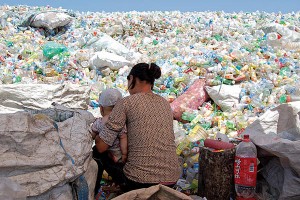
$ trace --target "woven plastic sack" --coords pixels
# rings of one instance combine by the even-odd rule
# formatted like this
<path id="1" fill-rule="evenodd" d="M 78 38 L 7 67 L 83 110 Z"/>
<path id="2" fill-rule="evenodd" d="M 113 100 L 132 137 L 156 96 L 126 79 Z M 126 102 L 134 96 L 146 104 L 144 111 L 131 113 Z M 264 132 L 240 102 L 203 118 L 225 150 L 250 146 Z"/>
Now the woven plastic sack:
<path id="1" fill-rule="evenodd" d="M 90 87 L 86 86 L 81 86 L 73 84 L 52 85 L 44 84 L 11 84 L 7 85 L 0 85 L 0 113 L 4 113 L 20 111 L 29 109 L 33 109 L 38 110 L 50 108 L 53 102 L 63 105 L 69 108 L 80 109 L 87 109 L 89 104 L 89 99 Z"/>
<path id="2" fill-rule="evenodd" d="M 41 28 L 53 29 L 55 28 L 64 26 L 68 24 L 72 21 L 72 17 L 65 13 L 61 12 L 50 11 L 48 12 L 43 12 L 35 15 L 32 19 L 32 21 L 30 25 L 33 27 Z"/>
<path id="3" fill-rule="evenodd" d="M 220 86 L 215 86 L 211 87 L 207 86 L 205 88 L 209 96 L 217 105 L 221 107 L 222 111 L 231 112 L 232 108 L 237 104 L 239 103 L 239 96 L 241 89 L 240 85 L 218 85 Z"/>
<path id="4" fill-rule="evenodd" d="M 8 178 L 4 177 L 0 177 L 0 199 L 10 200 L 26 200 L 26 193 L 20 185 L 13 181 Z"/>
<path id="5" fill-rule="evenodd" d="M 88 169 L 91 157 L 90 155 L 92 144 L 92 140 L 88 128 L 90 124 L 95 120 L 91 113 L 81 110 L 72 110 L 61 106 L 57 106 L 53 108 L 57 112 L 73 112 L 73 115 L 65 115 L 65 118 L 58 118 L 64 121 L 55 121 L 57 115 L 52 115 L 50 109 L 47 111 L 51 114 L 48 116 L 46 111 L 41 111 L 34 114 L 30 112 L 21 111 L 14 113 L 1 114 L 0 117 L 0 176 L 7 176 L 9 173 L 9 178 L 23 187 L 29 199 L 41 199 L 38 197 L 45 195 L 49 191 L 60 187 L 74 181 Z M 85 189 L 85 193 L 80 192 L 87 195 L 90 192 Z M 51 199 L 51 196 L 47 198 L 42 199 Z"/>
<path id="6" fill-rule="evenodd" d="M 143 189 L 134 190 L 114 198 L 114 200 L 171 200 L 169 199 L 176 200 L 192 200 L 192 198 L 178 191 L 172 189 L 163 185 L 156 185 L 151 187 Z"/>

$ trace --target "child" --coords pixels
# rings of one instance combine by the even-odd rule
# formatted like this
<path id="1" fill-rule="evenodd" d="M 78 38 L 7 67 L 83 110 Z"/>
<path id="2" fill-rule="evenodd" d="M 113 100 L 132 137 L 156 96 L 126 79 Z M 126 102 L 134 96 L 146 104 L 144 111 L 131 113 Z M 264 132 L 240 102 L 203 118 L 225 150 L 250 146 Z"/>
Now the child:
<path id="1" fill-rule="evenodd" d="M 113 162 L 123 164 L 126 162 L 127 156 L 127 136 L 126 131 L 124 126 L 123 132 L 122 130 L 111 147 L 107 150 L 107 154 L 105 153 L 100 154 L 94 145 L 93 150 L 93 157 L 98 165 L 98 171 L 97 180 L 95 188 L 95 193 L 96 195 L 100 187 L 100 182 L 102 177 L 103 171 L 103 163 L 99 162 L 99 157 L 107 155 Z M 118 100 L 122 99 L 122 94 L 116 89 L 105 89 L 99 96 L 99 101 L 100 111 L 103 118 L 99 118 L 92 124 L 90 132 L 94 140 L 96 136 L 103 127 L 108 119 L 109 115 L 112 111 L 114 106 Z"/>

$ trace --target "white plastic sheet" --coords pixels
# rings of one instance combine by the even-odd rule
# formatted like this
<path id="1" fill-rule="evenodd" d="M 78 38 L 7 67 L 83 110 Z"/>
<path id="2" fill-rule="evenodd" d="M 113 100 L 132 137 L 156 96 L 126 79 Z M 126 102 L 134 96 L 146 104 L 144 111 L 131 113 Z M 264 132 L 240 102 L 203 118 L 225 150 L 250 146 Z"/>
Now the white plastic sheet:
<path id="1" fill-rule="evenodd" d="M 279 158 L 282 170 L 275 168 L 277 176 L 272 177 L 272 184 L 274 187 L 274 182 L 281 183 L 281 185 L 276 184 L 280 191 L 280 200 L 293 200 L 300 199 L 300 156 L 299 158 L 300 150 L 300 105 L 297 101 L 289 104 L 283 104 L 273 109 L 268 111 L 246 128 L 245 132 L 242 134 L 249 134 L 252 141 L 259 147 L 270 154 Z M 270 169 L 268 174 L 266 174 L 267 177 L 274 172 Z M 283 176 L 283 180 L 274 180 Z"/>

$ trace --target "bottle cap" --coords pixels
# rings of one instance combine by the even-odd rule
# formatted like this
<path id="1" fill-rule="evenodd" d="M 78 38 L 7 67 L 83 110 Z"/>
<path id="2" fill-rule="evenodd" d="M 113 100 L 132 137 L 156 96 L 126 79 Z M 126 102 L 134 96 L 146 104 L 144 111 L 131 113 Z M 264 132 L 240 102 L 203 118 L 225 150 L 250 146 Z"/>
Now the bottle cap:
<path id="1" fill-rule="evenodd" d="M 286 103 L 291 102 L 291 100 L 292 100 L 290 95 L 287 95 L 286 98 L 286 102 L 288 102 Z"/>
<path id="2" fill-rule="evenodd" d="M 244 135 L 244 137 L 243 141 L 248 142 L 250 141 L 249 135 Z"/>

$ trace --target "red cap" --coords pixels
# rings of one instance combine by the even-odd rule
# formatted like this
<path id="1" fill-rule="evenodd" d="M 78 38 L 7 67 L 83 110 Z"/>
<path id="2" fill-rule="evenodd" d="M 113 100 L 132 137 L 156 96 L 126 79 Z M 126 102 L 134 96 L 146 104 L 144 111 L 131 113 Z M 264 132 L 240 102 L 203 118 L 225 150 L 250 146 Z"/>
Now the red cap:
<path id="1" fill-rule="evenodd" d="M 287 104 L 288 102 L 292 102 L 290 101 L 292 100 L 290 95 L 286 95 L 286 100 Z"/>
<path id="2" fill-rule="evenodd" d="M 243 141 L 245 142 L 249 142 L 250 140 L 250 139 L 249 135 L 244 135 L 244 137 Z"/>

